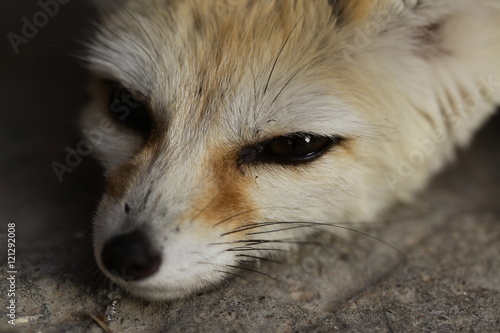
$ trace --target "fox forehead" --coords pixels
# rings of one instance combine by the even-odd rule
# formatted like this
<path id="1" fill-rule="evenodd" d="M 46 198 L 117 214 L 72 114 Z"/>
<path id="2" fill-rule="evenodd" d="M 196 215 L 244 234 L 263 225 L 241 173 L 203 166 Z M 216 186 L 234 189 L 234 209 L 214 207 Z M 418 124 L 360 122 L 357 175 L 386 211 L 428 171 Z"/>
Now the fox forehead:
<path id="1" fill-rule="evenodd" d="M 95 70 L 146 96 L 156 120 L 179 127 L 189 119 L 190 124 L 197 123 L 199 128 L 205 128 L 217 122 L 227 129 L 234 129 L 233 140 L 258 140 L 302 130 L 301 124 L 307 124 L 307 129 L 326 135 L 347 134 L 358 120 L 349 118 L 348 106 L 336 96 L 341 94 L 343 85 L 339 75 L 334 75 L 333 71 L 342 72 L 341 63 L 335 56 L 337 50 L 331 45 L 340 45 L 341 36 L 336 33 L 332 10 L 327 1 L 175 1 L 149 0 L 150 4 L 131 2 L 108 16 L 90 52 L 89 60 Z M 335 117 L 346 120 L 341 126 L 325 122 L 325 117 L 332 117 L 331 110 L 336 110 Z"/>
<path id="2" fill-rule="evenodd" d="M 248 75 L 245 69 L 250 67 L 257 71 L 264 60 L 271 65 L 279 52 L 283 52 L 283 57 L 294 65 L 303 61 L 311 64 L 311 69 L 320 63 L 318 49 L 328 52 L 328 58 L 332 58 L 330 38 L 334 38 L 335 23 L 326 1 L 225 1 L 203 0 L 180 1 L 148 0 L 145 1 L 129 1 L 123 6 L 117 6 L 112 13 L 105 12 L 106 19 L 100 24 L 100 32 L 91 48 L 92 53 L 98 57 L 91 57 L 92 63 L 100 65 L 100 69 L 115 75 L 139 89 L 145 88 L 149 90 L 161 83 L 161 79 L 167 79 L 171 92 L 181 84 L 185 88 L 185 78 L 194 79 L 199 83 L 206 81 L 217 82 L 218 88 L 226 88 L 238 83 L 241 76 Z M 267 77 L 268 71 L 251 73 L 257 78 Z M 199 91 L 198 85 L 189 85 L 194 93 Z M 109 60 L 121 64 L 122 68 L 109 64 Z M 286 40 L 289 48 L 282 48 Z"/>

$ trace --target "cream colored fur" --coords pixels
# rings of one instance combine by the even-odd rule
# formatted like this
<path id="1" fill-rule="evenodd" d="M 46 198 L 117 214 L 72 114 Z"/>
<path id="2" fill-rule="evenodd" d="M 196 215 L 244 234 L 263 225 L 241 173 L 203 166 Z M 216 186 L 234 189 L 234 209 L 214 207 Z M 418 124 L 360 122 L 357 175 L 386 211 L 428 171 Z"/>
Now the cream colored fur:
<path id="1" fill-rule="evenodd" d="M 254 251 L 260 248 L 289 249 L 288 243 L 245 244 L 236 242 L 252 239 L 277 240 L 301 240 L 315 228 L 289 228 L 265 223 L 283 221 L 328 223 L 372 220 L 396 200 L 405 200 L 425 185 L 430 176 L 452 159 L 456 146 L 466 146 L 474 133 L 500 103 L 500 8 L 495 0 L 379 0 L 325 1 L 317 0 L 131 0 L 119 2 L 107 1 L 97 33 L 89 48 L 88 63 L 98 78 L 111 79 L 143 95 L 159 129 L 149 143 L 132 131 L 111 123 L 105 92 L 95 89 L 94 97 L 84 115 L 85 128 L 105 135 L 96 152 L 115 187 L 122 187 L 118 195 L 112 189 L 105 193 L 95 221 L 94 245 L 98 264 L 110 278 L 135 295 L 151 299 L 182 297 L 218 283 L 230 275 L 242 254 L 273 255 L 273 251 Z M 233 155 L 244 147 L 278 136 L 298 132 L 345 137 L 347 142 L 307 165 L 290 167 L 263 164 L 238 166 Z M 144 229 L 164 258 L 159 272 L 146 280 L 126 282 L 108 273 L 101 263 L 100 254 L 105 243 L 112 237 L 139 228 Z M 245 232 L 228 232 L 254 225 L 260 226 Z M 133 208 L 128 216 L 122 207 L 127 203 Z M 253 236 L 250 232 L 282 230 Z"/>

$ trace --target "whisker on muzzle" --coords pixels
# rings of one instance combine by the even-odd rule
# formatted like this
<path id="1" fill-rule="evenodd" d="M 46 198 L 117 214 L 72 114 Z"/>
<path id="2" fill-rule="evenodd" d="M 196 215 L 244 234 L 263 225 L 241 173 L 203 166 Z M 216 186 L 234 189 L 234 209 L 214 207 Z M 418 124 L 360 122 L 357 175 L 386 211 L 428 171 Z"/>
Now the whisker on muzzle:
<path id="1" fill-rule="evenodd" d="M 334 224 L 317 222 L 295 221 L 281 221 L 277 222 L 265 222 L 257 223 L 244 227 L 237 228 L 234 230 L 223 234 L 220 236 L 225 236 L 236 233 L 274 226 L 292 225 L 289 227 L 262 231 L 258 231 L 244 234 L 244 236 L 248 236 L 268 234 L 303 228 L 311 228 L 317 231 L 323 230 L 326 228 L 337 228 L 361 235 L 375 240 L 391 248 L 404 257 L 406 257 L 406 255 L 398 249 L 385 241 L 381 239 L 362 231 L 348 227 L 340 225 L 337 223 Z M 317 242 L 297 242 L 290 240 L 256 240 L 249 239 L 245 240 L 240 240 L 227 243 L 241 243 L 250 242 L 265 243 L 276 242 L 274 243 L 306 244 L 317 245 Z M 343 222 L 346 224 L 350 222 Z"/>
<path id="2" fill-rule="evenodd" d="M 254 269 L 248 268 L 248 267 L 233 265 L 225 265 L 228 267 L 244 270 L 252 272 L 257 273 L 270 278 L 276 281 L 278 280 L 274 277 L 266 273 L 261 272 Z"/>
<path id="3" fill-rule="evenodd" d="M 264 257 L 251 255 L 245 254 L 237 254 L 236 257 L 242 257 L 252 259 L 255 261 L 256 260 L 267 261 L 272 262 L 278 264 L 283 264 L 282 262 L 268 258 Z"/>
<path id="4" fill-rule="evenodd" d="M 220 270 L 214 270 L 217 272 L 233 276 L 240 278 L 247 282 L 253 287 L 255 288 L 255 285 L 247 279 L 244 277 L 238 274 L 232 272 Z"/>

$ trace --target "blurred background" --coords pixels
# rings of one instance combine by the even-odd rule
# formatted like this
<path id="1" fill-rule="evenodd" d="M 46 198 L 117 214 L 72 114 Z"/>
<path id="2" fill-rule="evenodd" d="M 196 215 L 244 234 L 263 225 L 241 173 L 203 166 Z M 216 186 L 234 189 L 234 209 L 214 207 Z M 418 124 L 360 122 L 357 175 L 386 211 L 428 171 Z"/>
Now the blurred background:
<path id="1" fill-rule="evenodd" d="M 435 178 L 418 203 L 429 206 L 418 220 L 404 221 L 371 233 L 404 251 L 408 259 L 398 262 L 392 248 L 378 243 L 386 252 L 374 251 L 368 237 L 353 243 L 340 255 L 322 259 L 321 273 L 302 272 L 301 259 L 290 265 L 263 265 L 258 268 L 278 277 L 278 285 L 259 275 L 250 277 L 252 286 L 240 279 L 231 282 L 230 288 L 177 302 L 151 304 L 124 296 L 119 305 L 118 320 L 108 323 L 120 331 L 155 331 L 150 325 L 166 331 L 234 331 L 255 330 L 280 332 L 348 330 L 410 331 L 414 329 L 433 331 L 499 331 L 500 299 L 500 225 L 500 117 L 498 113 L 480 132 L 469 149 L 459 152 L 459 160 Z M 86 157 L 60 182 L 53 168 L 54 162 L 65 164 L 67 146 L 75 149 L 82 136 L 77 122 L 86 98 L 87 74 L 75 56 L 81 49 L 81 42 L 91 35 L 90 23 L 96 15 L 86 0 L 62 1 L 53 17 L 41 15 L 40 0 L 2 0 L 0 19 L 0 262 L 5 262 L 6 223 L 16 221 L 17 259 L 21 278 L 19 299 L 25 300 L 19 310 L 20 315 L 37 317 L 30 327 L 34 329 L 57 327 L 54 331 L 96 331 L 96 324 L 86 313 L 100 314 L 109 310 L 112 299 L 108 290 L 94 287 L 97 280 L 103 288 L 110 286 L 100 280 L 92 255 L 90 230 L 92 215 L 102 188 L 101 170 L 92 158 Z M 31 36 L 13 48 L 12 33 L 23 38 L 23 30 Z M 40 26 L 35 29 L 25 28 L 26 19 L 32 23 L 35 16 Z M 301 258 L 318 258 L 308 251 L 304 250 Z M 2 319 L 0 331 L 6 330 Z"/>
<path id="2" fill-rule="evenodd" d="M 87 1 L 68 1 L 65 5 L 54 1 L 58 6 L 49 7 L 49 16 L 37 1 L 12 1 L 3 1 L 0 16 L 0 113 L 0 221 L 5 222 L 13 218 L 18 221 L 18 252 L 38 250 L 66 242 L 77 233 L 87 232 L 92 210 L 99 192 L 99 168 L 87 157 L 72 173 L 66 172 L 61 183 L 53 169 L 53 162 L 65 163 L 67 145 L 74 149 L 80 138 L 80 130 L 78 125 L 79 113 L 86 100 L 85 86 L 87 77 L 76 56 L 81 49 L 81 43 L 91 33 L 90 24 L 94 14 Z"/>

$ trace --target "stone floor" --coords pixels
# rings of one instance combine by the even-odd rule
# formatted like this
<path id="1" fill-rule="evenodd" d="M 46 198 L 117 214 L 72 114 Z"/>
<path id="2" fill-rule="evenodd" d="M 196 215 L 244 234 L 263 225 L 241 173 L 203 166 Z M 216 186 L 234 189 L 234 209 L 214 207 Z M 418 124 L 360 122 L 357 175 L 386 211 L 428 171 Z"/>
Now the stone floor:
<path id="1" fill-rule="evenodd" d="M 78 112 L 85 100 L 85 73 L 67 53 L 74 53 L 76 41 L 86 34 L 79 28 L 86 25 L 89 11 L 82 0 L 59 7 L 59 12 L 15 53 L 7 38 L 3 38 L 0 47 L 0 213 L 0 299 L 4 310 L 7 305 L 7 223 L 16 223 L 16 302 L 17 326 L 10 327 L 3 309 L 0 323 L 0 332 L 103 332 L 97 321 L 105 321 L 105 329 L 114 332 L 419 332 L 500 332 L 500 150 L 500 117 L 496 116 L 479 134 L 470 149 L 460 152 L 457 162 L 439 175 L 414 204 L 394 209 L 386 219 L 362 230 L 373 237 L 355 235 L 350 241 L 324 236 L 315 240 L 318 244 L 304 246 L 277 262 L 265 262 L 252 268 L 264 274 L 246 272 L 216 290 L 174 302 L 146 302 L 128 296 L 102 278 L 93 261 L 90 242 L 90 221 L 100 189 L 100 170 L 91 159 L 85 159 L 59 182 L 52 169 L 53 161 L 65 161 L 65 146 L 75 147 L 78 142 Z M 0 16 L 0 35 L 21 32 L 24 17 L 31 18 L 41 9 L 37 1 L 13 1 L 4 4 Z"/>

